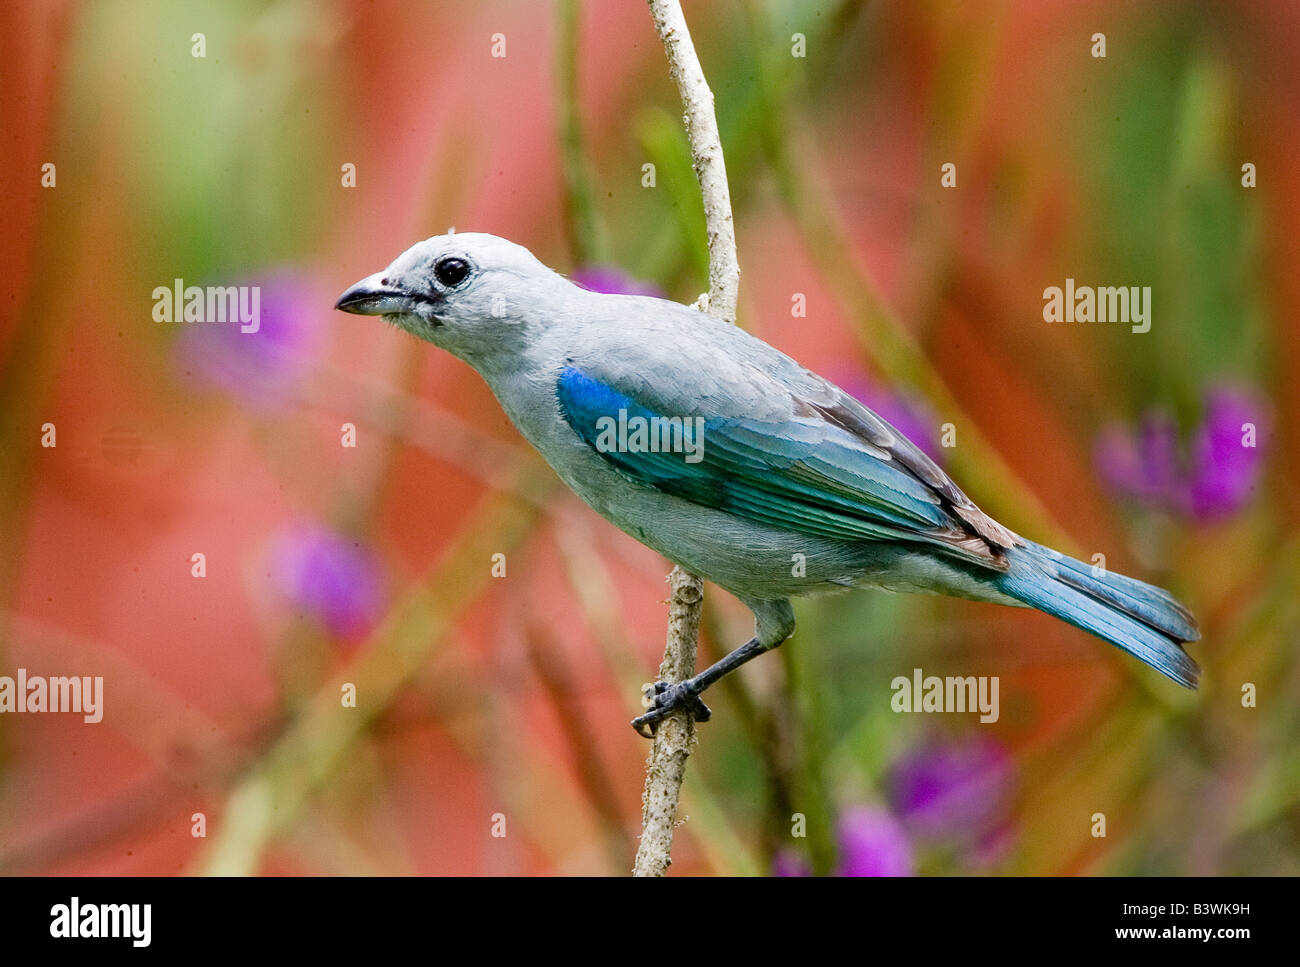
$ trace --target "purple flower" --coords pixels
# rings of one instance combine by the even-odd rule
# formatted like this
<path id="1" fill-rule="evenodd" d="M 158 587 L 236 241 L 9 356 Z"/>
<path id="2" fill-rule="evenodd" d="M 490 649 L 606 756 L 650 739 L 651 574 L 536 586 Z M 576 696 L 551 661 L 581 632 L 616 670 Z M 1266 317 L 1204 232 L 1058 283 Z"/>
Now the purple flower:
<path id="1" fill-rule="evenodd" d="M 999 742 L 987 735 L 967 734 L 960 737 L 935 736 L 927 739 L 904 755 L 894 766 L 889 777 L 889 800 L 907 828 L 920 836 L 942 840 L 961 847 L 969 847 L 1000 838 L 998 834 L 1006 824 L 1013 775 L 1011 759 Z"/>
<path id="2" fill-rule="evenodd" d="M 1205 421 L 1191 443 L 1192 474 L 1188 484 L 1188 498 L 1192 514 L 1203 519 L 1227 515 L 1243 505 L 1253 495 L 1259 476 L 1261 456 L 1257 438 L 1252 441 L 1255 445 L 1246 445 L 1248 427 L 1253 425 L 1255 438 L 1263 431 L 1265 418 L 1263 402 L 1247 393 L 1227 388 L 1215 388 L 1207 394 Z"/>
<path id="3" fill-rule="evenodd" d="M 811 876 L 811 869 L 805 858 L 795 850 L 783 849 L 774 856 L 772 864 L 772 875 L 778 877 L 806 877 Z"/>
<path id="4" fill-rule="evenodd" d="M 279 588 L 295 608 L 324 624 L 332 634 L 349 639 L 357 639 L 367 632 L 378 615 L 382 602 L 382 584 L 379 564 L 373 555 L 358 543 L 320 525 L 312 523 L 298 525 L 282 532 L 272 540 L 269 555 L 271 573 Z"/>
<path id="5" fill-rule="evenodd" d="M 1115 489 L 1130 496 L 1152 502 L 1162 502 L 1172 498 L 1177 488 L 1179 479 L 1177 427 L 1165 413 L 1151 412 L 1144 417 L 1135 434 L 1120 426 L 1109 427 L 1100 435 L 1096 448 L 1096 463 L 1107 483 Z"/>
<path id="6" fill-rule="evenodd" d="M 1095 462 L 1102 479 L 1117 493 L 1153 506 L 1205 520 L 1223 517 L 1241 508 L 1254 495 L 1262 461 L 1262 448 L 1268 425 L 1268 406 L 1251 390 L 1220 386 L 1207 391 L 1202 422 L 1191 435 L 1185 447 L 1180 447 L 1177 427 L 1167 415 L 1157 411 L 1147 412 L 1135 431 L 1121 426 L 1108 427 L 1099 437 L 1095 449 Z"/>
<path id="7" fill-rule="evenodd" d="M 842 876 L 911 876 L 914 871 L 911 845 L 902 826 L 889 812 L 875 807 L 857 806 L 844 811 L 837 825 L 837 835 L 840 851 L 840 861 L 837 873 Z"/>
<path id="8" fill-rule="evenodd" d="M 297 383 L 310 369 L 322 305 L 316 302 L 316 290 L 305 277 L 290 268 L 270 273 L 263 278 L 241 280 L 241 285 L 258 286 L 259 321 L 257 331 L 243 332 L 239 322 L 184 322 L 175 346 L 177 362 L 182 372 L 226 392 L 259 409 L 268 410 L 282 406 Z"/>
<path id="9" fill-rule="evenodd" d="M 641 295 L 663 297 L 663 291 L 653 284 L 637 281 L 615 267 L 589 266 L 578 269 L 571 274 L 571 281 L 593 292 L 609 294 Z"/>
<path id="10" fill-rule="evenodd" d="M 936 433 L 938 422 L 926 403 L 917 397 L 901 391 L 892 391 L 872 385 L 861 373 L 852 373 L 835 382 L 847 392 L 882 418 L 936 462 L 941 462 L 942 449 L 939 445 Z"/>

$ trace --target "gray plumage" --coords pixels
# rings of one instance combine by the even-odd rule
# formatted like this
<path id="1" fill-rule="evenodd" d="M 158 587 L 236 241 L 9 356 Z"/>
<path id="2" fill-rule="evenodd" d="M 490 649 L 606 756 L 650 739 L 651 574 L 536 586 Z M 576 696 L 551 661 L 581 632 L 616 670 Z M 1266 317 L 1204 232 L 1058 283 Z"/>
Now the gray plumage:
<path id="1" fill-rule="evenodd" d="M 1038 607 L 1120 645 L 1184 685 L 1194 686 L 1197 669 L 1179 645 L 1198 636 L 1192 616 L 1161 589 L 1113 574 L 1098 580 L 1089 567 L 1025 540 L 988 517 L 918 448 L 852 396 L 742 329 L 667 300 L 589 292 L 546 267 L 524 248 L 491 235 L 467 233 L 433 237 L 404 252 L 389 268 L 358 283 L 338 300 L 341 310 L 378 315 L 466 361 L 483 376 L 513 423 L 573 490 L 596 511 L 645 545 L 735 594 L 756 613 L 758 651 L 778 644 L 794 630 L 789 597 L 854 587 L 946 594 L 1004 604 Z M 703 460 L 693 465 L 677 455 L 601 450 L 596 427 L 617 409 L 703 421 Z"/>

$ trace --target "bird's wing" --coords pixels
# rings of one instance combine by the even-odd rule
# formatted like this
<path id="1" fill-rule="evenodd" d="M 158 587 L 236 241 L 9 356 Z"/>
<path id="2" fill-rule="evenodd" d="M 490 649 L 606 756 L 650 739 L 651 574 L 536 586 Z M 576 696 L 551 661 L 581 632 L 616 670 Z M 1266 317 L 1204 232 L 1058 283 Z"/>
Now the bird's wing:
<path id="1" fill-rule="evenodd" d="M 705 340 L 669 357 L 621 342 L 618 355 L 590 353 L 569 361 L 557 379 L 556 396 L 565 421 L 601 456 L 634 480 L 691 501 L 779 527 L 840 540 L 912 541 L 998 571 L 1007 568 L 1002 550 L 1017 543 L 1017 537 L 980 511 L 930 459 L 885 421 L 837 387 L 750 336 L 729 348 L 714 345 L 706 366 L 691 351 L 707 344 Z M 652 432 L 640 442 L 630 433 L 619 439 L 620 411 L 625 427 L 635 429 L 639 417 Z M 690 442 L 702 444 L 697 462 L 686 459 Z"/>

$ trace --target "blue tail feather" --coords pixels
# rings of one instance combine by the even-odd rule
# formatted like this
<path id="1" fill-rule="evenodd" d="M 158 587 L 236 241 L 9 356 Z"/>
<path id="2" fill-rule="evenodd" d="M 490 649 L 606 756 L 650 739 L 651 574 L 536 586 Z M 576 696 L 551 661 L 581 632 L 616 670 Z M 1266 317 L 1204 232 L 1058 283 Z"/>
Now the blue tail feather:
<path id="1" fill-rule="evenodd" d="M 1008 551 L 1010 569 L 997 580 L 1000 590 L 1022 602 L 1102 638 L 1148 664 L 1184 687 L 1196 688 L 1200 669 L 1182 647 L 1182 642 L 1198 640 L 1199 630 L 1192 615 L 1165 591 L 1137 580 L 1110 573 L 1095 577 L 1091 566 L 1034 543 Z"/>
<path id="2" fill-rule="evenodd" d="M 1187 609 L 1163 589 L 1108 570 L 1099 576 L 1095 572 L 1093 566 L 1041 545 L 1030 544 L 1028 548 L 1057 566 L 1055 572 L 1059 579 L 1092 596 L 1101 598 L 1172 638 L 1181 641 L 1197 641 L 1200 635 L 1195 619 Z"/>

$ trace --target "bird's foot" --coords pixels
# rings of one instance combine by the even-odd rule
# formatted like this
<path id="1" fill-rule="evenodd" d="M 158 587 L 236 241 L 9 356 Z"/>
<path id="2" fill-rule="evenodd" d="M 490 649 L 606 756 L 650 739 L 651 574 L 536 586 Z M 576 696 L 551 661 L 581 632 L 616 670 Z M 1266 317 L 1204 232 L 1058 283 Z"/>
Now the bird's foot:
<path id="1" fill-rule="evenodd" d="M 645 687 L 643 703 L 650 710 L 632 721 L 633 728 L 645 738 L 654 738 L 659 722 L 672 713 L 687 708 L 696 722 L 707 721 L 711 716 L 711 711 L 695 691 L 691 689 L 688 683 L 671 684 L 660 681 Z"/>

